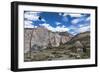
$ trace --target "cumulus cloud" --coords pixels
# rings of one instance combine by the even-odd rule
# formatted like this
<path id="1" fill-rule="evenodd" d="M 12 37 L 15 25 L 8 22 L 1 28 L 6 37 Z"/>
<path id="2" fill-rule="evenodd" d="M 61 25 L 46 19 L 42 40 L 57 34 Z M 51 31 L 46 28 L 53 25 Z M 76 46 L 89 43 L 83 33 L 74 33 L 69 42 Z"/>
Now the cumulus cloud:
<path id="1" fill-rule="evenodd" d="M 44 24 L 40 24 L 40 26 L 42 26 L 48 29 L 49 30 L 53 31 L 54 32 L 58 32 L 56 31 L 60 32 L 63 32 L 68 31 L 68 28 L 63 25 L 64 26 L 59 26 L 53 27 L 49 24 L 45 23 Z"/>
<path id="2" fill-rule="evenodd" d="M 78 29 L 79 32 L 83 32 L 90 31 L 90 26 L 85 26 Z"/>
<path id="3" fill-rule="evenodd" d="M 89 17 L 85 20 L 88 21 L 90 20 L 90 17 Z"/>
<path id="4" fill-rule="evenodd" d="M 68 14 L 72 17 L 81 17 L 83 15 L 79 14 Z"/>
<path id="5" fill-rule="evenodd" d="M 56 25 L 60 25 L 62 23 L 58 22 L 55 22 Z"/>
<path id="6" fill-rule="evenodd" d="M 25 18 L 28 20 L 36 21 L 39 20 L 39 16 L 40 12 L 25 12 L 24 17 L 25 15 L 24 19 Z"/>
<path id="7" fill-rule="evenodd" d="M 64 22 L 68 22 L 68 18 L 67 17 L 63 17 L 62 19 Z"/>
<path id="8" fill-rule="evenodd" d="M 42 18 L 41 21 L 46 22 L 46 20 Z"/>
<path id="9" fill-rule="evenodd" d="M 70 32 L 70 30 L 73 30 L 74 33 L 78 28 L 75 26 L 72 25 L 68 27 Z"/>
<path id="10" fill-rule="evenodd" d="M 73 20 L 72 19 L 72 24 L 77 24 L 78 23 L 80 19 L 78 18 Z"/>
<path id="11" fill-rule="evenodd" d="M 87 20 L 83 17 L 78 17 L 80 18 L 77 18 L 71 21 L 73 22 L 70 23 L 74 24 L 77 24 L 79 22 L 85 21 Z"/>
<path id="12" fill-rule="evenodd" d="M 31 21 L 26 20 L 25 22 L 24 20 L 24 27 L 27 28 L 33 28 L 35 26 L 33 26 Z"/>
<path id="13" fill-rule="evenodd" d="M 85 25 L 81 24 L 77 26 L 79 27 L 79 28 L 84 26 Z"/>
<path id="14" fill-rule="evenodd" d="M 71 21 L 72 24 L 77 24 L 79 22 L 86 22 L 90 20 L 90 17 L 86 18 L 87 17 L 80 17 L 78 18 L 77 18 Z"/>
<path id="15" fill-rule="evenodd" d="M 42 26 L 48 29 L 49 30 L 53 31 L 54 32 L 64 32 L 68 31 L 68 32 L 73 34 L 74 35 L 75 35 L 82 32 L 89 31 L 90 31 L 90 22 L 87 21 L 90 21 L 90 17 L 89 17 L 85 15 L 79 14 L 67 13 L 61 12 L 63 13 L 58 13 L 60 17 L 61 15 L 61 21 L 60 19 L 61 22 L 54 20 L 51 21 L 53 22 L 47 22 L 49 21 L 44 19 L 45 17 L 45 15 L 43 19 L 40 15 L 41 12 L 25 12 L 25 17 L 24 15 L 25 21 L 24 19 L 25 26 L 23 27 L 28 28 L 37 28 L 39 26 Z M 72 23 L 67 27 L 65 26 L 68 24 L 62 24 L 63 22 L 67 22 L 65 23 L 70 22 Z M 37 26 L 35 26 L 37 24 L 34 23 L 36 22 L 38 23 Z M 73 18 L 73 17 L 77 17 L 78 18 Z M 49 25 L 52 24 L 53 24 L 54 22 L 54 25 Z M 43 22 L 40 22 L 41 21 Z"/>
<path id="16" fill-rule="evenodd" d="M 37 26 L 35 26 L 31 23 L 34 23 L 34 21 L 37 21 L 35 22 L 40 21 L 46 22 L 46 20 L 42 18 L 40 19 L 42 20 L 39 20 L 40 14 L 40 12 L 36 12 L 28 11 L 24 13 L 24 19 L 25 17 L 24 24 L 25 22 L 24 27 L 27 28 L 37 28 Z"/>
<path id="17" fill-rule="evenodd" d="M 60 13 L 59 12 L 59 16 L 66 16 L 70 14 L 68 13 L 62 13 L 64 12 Z"/>
<path id="18" fill-rule="evenodd" d="M 59 16 L 63 15 L 61 14 L 63 13 L 59 13 Z"/>
<path id="19" fill-rule="evenodd" d="M 73 13 L 59 13 L 60 16 L 65 16 L 70 15 L 72 17 L 81 17 L 83 15 L 76 13 L 77 14 Z"/>
<path id="20" fill-rule="evenodd" d="M 79 33 L 86 32 L 86 31 L 90 31 L 90 26 L 88 25 L 84 25 L 83 27 L 83 25 L 79 27 L 73 25 L 68 27 L 70 29 L 68 30 L 71 34 L 75 35 Z"/>
<path id="21" fill-rule="evenodd" d="M 55 29 L 56 31 L 63 32 L 70 30 L 69 29 L 65 27 L 61 26 L 57 26 Z"/>
<path id="22" fill-rule="evenodd" d="M 73 14 L 69 13 L 59 13 L 60 16 L 63 16 L 62 19 L 64 22 L 67 22 L 68 20 L 67 16 L 69 15 L 71 17 L 78 17 L 76 19 L 72 20 L 72 24 L 77 24 L 78 22 L 83 20 L 83 16 L 82 18 L 83 15 L 76 13 L 78 14 L 75 14 L 71 13 Z"/>
<path id="23" fill-rule="evenodd" d="M 24 28 L 37 28 L 37 26 L 32 25 L 32 21 L 26 20 L 24 22 Z"/>
<path id="24" fill-rule="evenodd" d="M 50 30 L 53 30 L 53 27 L 46 23 L 42 23 L 44 24 L 39 24 L 39 25 L 44 27 Z"/>
<path id="25" fill-rule="evenodd" d="M 79 17 L 75 19 L 74 19 L 70 22 L 73 24 L 77 24 L 79 22 L 85 22 L 83 21 L 87 22 L 90 21 L 90 17 L 86 17 L 83 16 Z"/>
<path id="26" fill-rule="evenodd" d="M 63 16 L 62 20 L 66 22 L 67 21 L 68 21 L 67 15 L 68 16 L 69 15 L 71 17 L 77 17 L 77 19 L 75 19 L 71 22 L 74 24 L 75 24 L 80 20 L 79 17 L 80 19 L 83 15 L 76 13 L 78 14 L 75 14 L 71 13 L 73 14 L 69 13 L 59 13 L 60 16 Z M 82 19 L 81 18 L 81 20 L 82 20 Z"/>

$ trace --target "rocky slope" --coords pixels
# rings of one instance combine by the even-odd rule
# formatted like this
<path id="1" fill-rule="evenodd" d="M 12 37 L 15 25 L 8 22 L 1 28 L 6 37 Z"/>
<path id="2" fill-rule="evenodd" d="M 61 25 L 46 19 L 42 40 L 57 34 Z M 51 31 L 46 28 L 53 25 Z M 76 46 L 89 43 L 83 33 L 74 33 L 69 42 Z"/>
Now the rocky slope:
<path id="1" fill-rule="evenodd" d="M 65 44 L 69 44 L 72 45 L 76 42 L 79 41 L 82 45 L 83 46 L 89 48 L 90 48 L 90 32 L 88 31 L 86 32 L 85 32 L 75 35 L 70 41 Z"/>
<path id="2" fill-rule="evenodd" d="M 64 45 L 68 45 L 67 46 L 66 48 L 72 52 L 77 53 L 75 54 L 79 54 L 80 58 L 85 59 L 86 58 L 90 58 L 90 49 L 91 51 L 90 46 L 90 32 L 88 31 L 86 32 L 85 32 L 78 34 L 71 39 L 71 40 L 64 44 Z"/>
<path id="3" fill-rule="evenodd" d="M 57 47 L 62 43 L 63 44 L 69 41 L 72 37 L 72 35 L 66 32 L 53 32 L 43 27 L 39 27 L 37 28 L 24 28 L 24 46 L 25 52 L 28 52 L 30 49 L 31 47 L 31 51 L 34 50 L 44 49 L 48 47 L 48 46 Z"/>
<path id="4" fill-rule="evenodd" d="M 34 61 L 43 61 L 58 60 L 63 60 L 78 59 L 86 59 L 90 58 L 90 32 L 86 32 L 78 34 L 72 37 L 72 35 L 66 32 L 54 32 L 47 30 L 49 29 L 43 28 L 37 28 L 35 29 L 25 29 L 24 32 L 25 32 L 24 37 L 24 41 L 25 39 L 24 43 L 25 51 L 24 56 L 24 60 L 25 62 Z M 30 51 L 32 52 L 27 52 Z"/>

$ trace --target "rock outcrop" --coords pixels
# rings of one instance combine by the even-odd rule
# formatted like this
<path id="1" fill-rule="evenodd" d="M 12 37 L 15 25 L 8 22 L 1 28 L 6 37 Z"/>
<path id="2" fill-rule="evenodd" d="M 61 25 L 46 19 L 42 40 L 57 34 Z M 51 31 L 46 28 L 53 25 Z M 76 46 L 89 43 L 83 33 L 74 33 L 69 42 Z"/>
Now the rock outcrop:
<path id="1" fill-rule="evenodd" d="M 48 47 L 48 45 L 51 45 L 53 47 L 58 47 L 61 43 L 65 43 L 69 41 L 72 37 L 71 34 L 70 34 L 66 32 L 53 32 L 43 27 L 39 27 L 37 28 L 24 28 L 24 47 L 25 51 L 23 52 L 28 52 L 30 49 L 31 47 L 31 50 L 35 50 L 44 49 Z"/>

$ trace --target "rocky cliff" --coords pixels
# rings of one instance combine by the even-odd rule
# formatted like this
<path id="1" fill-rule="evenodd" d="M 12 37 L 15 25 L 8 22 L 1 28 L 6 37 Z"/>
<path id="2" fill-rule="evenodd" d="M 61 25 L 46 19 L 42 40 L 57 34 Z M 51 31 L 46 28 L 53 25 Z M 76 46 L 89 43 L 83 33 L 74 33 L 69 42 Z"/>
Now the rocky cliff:
<path id="1" fill-rule="evenodd" d="M 36 28 L 24 28 L 24 46 L 25 52 L 28 52 L 31 48 L 31 50 L 35 50 L 44 49 L 48 47 L 48 46 L 57 47 L 62 43 L 63 44 L 69 41 L 72 37 L 72 35 L 66 32 L 53 32 L 43 27 L 40 27 Z"/>

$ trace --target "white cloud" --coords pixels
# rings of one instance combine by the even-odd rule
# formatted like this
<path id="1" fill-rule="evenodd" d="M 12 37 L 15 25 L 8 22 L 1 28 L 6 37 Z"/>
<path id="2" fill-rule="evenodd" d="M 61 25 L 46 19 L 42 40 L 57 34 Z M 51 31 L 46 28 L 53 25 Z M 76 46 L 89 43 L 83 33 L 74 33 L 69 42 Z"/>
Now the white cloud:
<path id="1" fill-rule="evenodd" d="M 71 21 L 72 24 L 77 24 L 77 23 L 85 20 L 85 18 L 84 17 L 80 17 L 78 18 L 77 18 Z"/>
<path id="2" fill-rule="evenodd" d="M 82 15 L 81 14 L 71 13 L 64 13 L 63 16 L 71 15 L 69 16 L 73 17 L 81 17 Z"/>
<path id="3" fill-rule="evenodd" d="M 69 15 L 69 13 L 59 13 L 60 16 L 65 16 Z"/>
<path id="4" fill-rule="evenodd" d="M 74 35 L 78 34 L 74 31 L 69 32 L 73 35 Z"/>
<path id="5" fill-rule="evenodd" d="M 65 16 L 69 15 L 69 13 L 59 13 L 60 16 Z"/>
<path id="6" fill-rule="evenodd" d="M 27 14 L 32 14 L 30 15 L 35 14 L 37 15 L 41 13 L 42 12 L 37 12 L 29 11 L 24 12 Z"/>
<path id="7" fill-rule="evenodd" d="M 65 27 L 61 26 L 57 26 L 55 29 L 56 31 L 63 32 L 70 30 L 69 29 Z"/>
<path id="8" fill-rule="evenodd" d="M 62 25 L 63 28 L 66 28 L 66 26 Z"/>
<path id="9" fill-rule="evenodd" d="M 76 26 L 72 25 L 68 27 L 70 30 L 76 30 L 78 28 Z"/>
<path id="10" fill-rule="evenodd" d="M 46 20 L 42 18 L 41 21 L 46 22 Z"/>
<path id="11" fill-rule="evenodd" d="M 33 22 L 31 21 L 39 21 L 39 18 L 40 12 L 33 12 L 29 11 L 31 12 L 27 11 L 29 12 L 25 12 L 24 17 L 25 18 L 28 20 L 24 20 L 24 24 L 25 22 L 24 27 L 27 28 L 37 28 L 37 26 L 32 25 Z M 41 21 L 46 22 L 46 20 L 42 18 Z"/>
<path id="12" fill-rule="evenodd" d="M 62 19 L 64 22 L 68 22 L 68 18 L 67 17 L 63 17 Z"/>
<path id="13" fill-rule="evenodd" d="M 87 26 L 91 26 L 90 25 L 89 23 L 85 23 L 83 24 L 78 24 L 77 28 L 78 27 L 79 28 Z"/>
<path id="14" fill-rule="evenodd" d="M 24 22 L 24 28 L 37 28 L 37 26 L 32 25 L 32 21 L 26 20 Z"/>
<path id="15" fill-rule="evenodd" d="M 64 27 L 66 26 L 61 26 L 53 27 L 49 24 L 45 23 L 44 24 L 40 24 L 40 26 L 43 26 L 49 30 L 53 31 L 54 32 L 58 32 L 56 31 L 63 32 L 68 31 L 68 28 Z"/>
<path id="16" fill-rule="evenodd" d="M 85 26 L 80 28 L 77 30 L 80 32 L 85 32 L 90 30 L 90 26 Z"/>
<path id="17" fill-rule="evenodd" d="M 44 27 L 50 30 L 53 30 L 53 27 L 46 23 L 42 23 L 44 24 L 39 24 L 39 25 Z"/>
<path id="18" fill-rule="evenodd" d="M 38 12 L 25 12 L 25 15 L 24 15 L 26 19 L 35 21 L 39 20 L 38 17 L 39 19 L 39 14 L 41 13 Z"/>
<path id="19" fill-rule="evenodd" d="M 80 20 L 78 19 L 83 16 L 81 14 L 69 13 L 62 13 L 64 14 L 60 13 L 58 14 L 61 16 L 63 16 L 62 20 L 66 22 L 67 20 L 68 22 L 68 18 L 65 16 L 70 15 L 72 17 L 80 17 L 76 19 L 75 19 L 71 22 L 74 24 L 75 24 Z"/>
<path id="20" fill-rule="evenodd" d="M 63 13 L 59 13 L 60 17 L 62 14 Z"/>
<path id="21" fill-rule="evenodd" d="M 80 23 L 79 27 L 83 27 L 85 25 L 81 24 Z"/>
<path id="22" fill-rule="evenodd" d="M 36 21 L 41 21 L 46 22 L 46 20 L 42 18 L 43 19 L 39 20 L 40 14 L 42 12 L 25 12 L 25 17 L 27 20 Z"/>
<path id="23" fill-rule="evenodd" d="M 83 15 L 76 13 L 62 13 L 64 14 L 60 13 L 59 12 L 60 17 L 61 15 L 64 16 L 70 15 L 72 17 L 81 17 Z"/>
<path id="24" fill-rule="evenodd" d="M 71 21 L 73 25 L 74 24 L 77 24 L 78 22 L 85 21 L 89 21 L 90 19 L 90 17 L 85 18 L 81 16 L 82 17 L 79 17 Z"/>
<path id="25" fill-rule="evenodd" d="M 34 28 L 37 28 L 39 26 L 34 26 Z"/>
<path id="26" fill-rule="evenodd" d="M 90 17 L 89 17 L 85 20 L 88 21 L 90 20 Z"/>
<path id="27" fill-rule="evenodd" d="M 65 16 L 70 15 L 68 13 L 64 13 L 63 16 Z"/>
<path id="28" fill-rule="evenodd" d="M 76 19 L 75 19 L 71 21 L 73 23 L 71 24 L 76 24 L 81 20 L 78 18 Z"/>
<path id="29" fill-rule="evenodd" d="M 75 35 L 79 33 L 86 32 L 86 31 L 90 31 L 90 26 L 88 25 L 86 25 L 79 27 L 73 25 L 69 27 L 68 26 L 69 30 L 68 30 L 71 34 Z M 70 30 L 71 30 L 71 31 L 70 32 Z"/>
<path id="30" fill-rule="evenodd" d="M 79 21 L 84 19 L 80 18 L 84 15 L 72 13 L 62 13 L 64 14 L 60 13 L 58 14 L 61 16 L 63 16 L 62 20 L 66 22 L 68 21 L 67 15 L 70 15 L 72 17 L 78 17 L 78 18 L 73 20 L 72 23 L 75 24 L 79 22 Z"/>
<path id="31" fill-rule="evenodd" d="M 68 14 L 72 17 L 81 17 L 83 15 L 79 14 Z"/>
<path id="32" fill-rule="evenodd" d="M 24 27 L 27 28 L 33 28 L 35 26 L 33 26 L 31 21 L 26 20 L 25 22 L 24 20 Z"/>
<path id="33" fill-rule="evenodd" d="M 56 25 L 60 25 L 62 23 L 58 22 L 55 22 Z"/>

